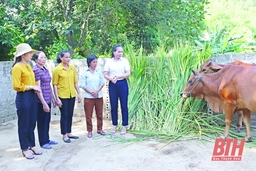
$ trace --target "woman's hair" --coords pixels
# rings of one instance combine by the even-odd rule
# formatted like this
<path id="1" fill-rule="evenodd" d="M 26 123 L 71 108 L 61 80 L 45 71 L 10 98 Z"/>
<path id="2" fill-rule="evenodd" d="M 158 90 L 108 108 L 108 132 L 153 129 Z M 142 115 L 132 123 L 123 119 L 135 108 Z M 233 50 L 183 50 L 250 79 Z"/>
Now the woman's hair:
<path id="1" fill-rule="evenodd" d="M 60 58 L 64 57 L 65 53 L 71 53 L 67 50 L 62 50 L 57 56 L 57 60 L 56 58 L 57 63 L 61 63 L 62 62 Z"/>
<path id="2" fill-rule="evenodd" d="M 36 59 L 37 61 L 39 54 L 43 51 L 38 51 L 37 53 L 33 54 L 32 58 L 36 63 Z"/>
<path id="3" fill-rule="evenodd" d="M 93 55 L 89 55 L 87 58 L 87 66 L 90 67 L 90 63 L 94 60 L 98 58 L 97 56 L 92 54 Z"/>
<path id="4" fill-rule="evenodd" d="M 21 56 L 17 57 L 16 57 L 14 62 L 12 66 L 12 68 L 16 65 L 15 64 L 21 61 Z M 12 69 L 10 70 L 10 74 L 12 74 Z"/>
<path id="5" fill-rule="evenodd" d="M 122 47 L 122 45 L 120 44 L 115 44 L 112 49 L 112 52 L 111 58 L 115 57 L 114 56 L 114 55 L 113 51 L 114 53 L 116 51 L 118 47 Z"/>
<path id="6" fill-rule="evenodd" d="M 13 68 L 15 64 L 21 61 L 21 56 L 17 57 L 16 57 L 14 62 L 12 66 Z"/>

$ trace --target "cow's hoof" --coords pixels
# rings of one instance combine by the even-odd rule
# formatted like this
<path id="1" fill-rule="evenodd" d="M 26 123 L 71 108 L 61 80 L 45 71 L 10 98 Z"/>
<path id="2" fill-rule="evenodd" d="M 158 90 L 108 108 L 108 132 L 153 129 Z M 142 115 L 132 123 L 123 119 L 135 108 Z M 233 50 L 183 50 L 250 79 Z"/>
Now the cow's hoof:
<path id="1" fill-rule="evenodd" d="M 245 142 L 252 142 L 252 137 L 246 137 L 245 140 Z"/>

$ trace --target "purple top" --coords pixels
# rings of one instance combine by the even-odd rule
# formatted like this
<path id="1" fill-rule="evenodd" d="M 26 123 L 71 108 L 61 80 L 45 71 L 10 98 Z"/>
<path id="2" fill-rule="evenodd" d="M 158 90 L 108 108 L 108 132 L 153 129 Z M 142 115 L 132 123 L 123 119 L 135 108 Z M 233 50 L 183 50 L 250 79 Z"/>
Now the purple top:
<path id="1" fill-rule="evenodd" d="M 51 81 L 51 77 L 49 71 L 45 67 L 41 68 L 40 66 L 36 64 L 33 68 L 33 70 L 35 74 L 35 80 L 38 81 L 40 80 L 40 86 L 42 91 L 43 97 L 47 104 L 50 104 L 51 102 L 52 97 L 51 88 L 51 84 L 50 86 Z"/>

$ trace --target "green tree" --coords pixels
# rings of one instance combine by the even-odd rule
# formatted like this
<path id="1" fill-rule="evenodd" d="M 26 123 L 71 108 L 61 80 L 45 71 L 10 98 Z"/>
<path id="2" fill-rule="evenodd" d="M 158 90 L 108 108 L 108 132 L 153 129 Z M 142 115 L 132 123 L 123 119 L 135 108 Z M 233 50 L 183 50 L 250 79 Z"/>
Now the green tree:
<path id="1" fill-rule="evenodd" d="M 15 52 L 13 51 L 9 51 L 20 42 L 23 42 L 25 39 L 22 35 L 20 28 L 16 26 L 15 25 L 7 13 L 8 12 L 2 4 L 0 4 L 0 18 L 2 18 L 2 20 L 0 20 L 0 59 L 1 61 L 10 60 L 14 60 L 12 59 L 13 57 L 12 52 Z"/>
<path id="2" fill-rule="evenodd" d="M 255 52 L 256 50 L 256 23 L 253 21 L 255 20 L 253 15 L 256 11 L 256 5 L 255 0 L 248 0 L 244 1 L 238 0 L 209 0 L 210 4 L 205 8 L 207 12 L 206 15 L 206 23 L 209 28 L 206 30 L 205 37 L 210 41 L 215 40 L 219 38 L 219 34 L 215 33 L 220 33 L 224 30 L 226 31 L 221 34 L 225 39 L 221 42 L 217 42 L 217 47 L 212 47 L 221 49 L 221 47 L 227 47 L 223 50 L 218 50 L 217 53 L 221 53 L 232 52 L 238 53 Z"/>
<path id="3" fill-rule="evenodd" d="M 29 1 L 25 0 L 1 0 L 7 9 L 12 9 L 11 18 L 14 26 L 19 28 L 28 42 L 36 48 L 44 50 L 47 49 L 51 51 L 53 50 L 49 47 L 54 44 L 54 49 L 60 49 L 66 47 L 67 44 L 70 50 L 76 54 L 86 56 L 90 53 L 103 54 L 109 52 L 114 43 L 132 44 L 136 49 L 143 48 L 147 54 L 153 52 L 155 48 L 161 44 L 165 44 L 167 49 L 177 42 L 185 42 L 199 36 L 204 26 L 203 22 L 204 18 L 204 5 L 208 2 L 204 0 L 189 1 L 187 0 L 160 0 L 162 1 L 152 0 L 145 1 L 137 0 L 45 0 L 33 0 Z M 64 40 L 68 43 L 63 44 Z"/>

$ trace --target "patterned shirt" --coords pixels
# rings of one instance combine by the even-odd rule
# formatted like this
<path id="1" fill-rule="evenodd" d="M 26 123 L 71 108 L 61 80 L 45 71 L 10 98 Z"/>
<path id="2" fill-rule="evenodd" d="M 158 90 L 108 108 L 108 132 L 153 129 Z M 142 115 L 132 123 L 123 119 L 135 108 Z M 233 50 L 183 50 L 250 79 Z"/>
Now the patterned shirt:
<path id="1" fill-rule="evenodd" d="M 51 89 L 51 77 L 48 69 L 44 67 L 43 68 L 36 64 L 33 69 L 33 70 L 35 74 L 35 79 L 36 81 L 40 81 L 40 85 L 42 92 L 43 97 L 46 103 L 49 104 L 51 103 L 52 96 Z"/>

